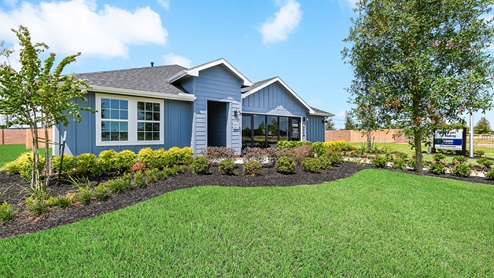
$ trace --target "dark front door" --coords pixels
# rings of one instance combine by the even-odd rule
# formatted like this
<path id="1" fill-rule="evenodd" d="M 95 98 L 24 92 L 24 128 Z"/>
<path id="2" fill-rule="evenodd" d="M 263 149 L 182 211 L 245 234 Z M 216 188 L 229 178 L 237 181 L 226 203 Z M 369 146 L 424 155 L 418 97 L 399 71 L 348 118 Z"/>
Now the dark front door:
<path id="1" fill-rule="evenodd" d="M 226 135 L 227 131 L 227 103 L 223 102 L 208 101 L 207 124 L 207 128 L 208 146 L 213 146 L 226 147 L 227 145 Z"/>

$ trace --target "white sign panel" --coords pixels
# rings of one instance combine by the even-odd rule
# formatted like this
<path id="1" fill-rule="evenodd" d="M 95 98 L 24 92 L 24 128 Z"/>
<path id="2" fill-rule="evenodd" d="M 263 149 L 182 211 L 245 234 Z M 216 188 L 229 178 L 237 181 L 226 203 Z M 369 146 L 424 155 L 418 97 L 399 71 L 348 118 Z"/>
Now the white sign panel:
<path id="1" fill-rule="evenodd" d="M 458 129 L 456 130 L 451 130 L 444 134 L 442 131 L 436 131 L 435 133 L 434 142 L 434 146 L 436 149 L 457 150 L 461 151 L 465 149 L 463 149 L 464 143 L 463 138 L 464 138 L 463 134 L 464 130 L 462 129 Z"/>

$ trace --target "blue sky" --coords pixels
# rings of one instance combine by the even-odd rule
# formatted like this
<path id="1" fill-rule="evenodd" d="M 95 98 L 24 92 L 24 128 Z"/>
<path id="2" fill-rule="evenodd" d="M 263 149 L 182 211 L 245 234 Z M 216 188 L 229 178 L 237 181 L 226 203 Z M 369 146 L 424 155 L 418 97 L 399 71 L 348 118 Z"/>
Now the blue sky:
<path id="1" fill-rule="evenodd" d="M 337 114 L 333 119 L 338 129 L 344 126 L 344 112 L 350 109 L 349 96 L 345 89 L 352 80 L 352 69 L 345 64 L 340 53 L 345 45 L 342 41 L 347 35 L 350 27 L 350 18 L 354 16 L 352 9 L 355 0 L 265 0 L 237 1 L 212 0 L 208 1 L 190 0 L 123 0 L 119 1 L 105 0 L 36 1 L 0 0 L 0 40 L 14 46 L 17 41 L 10 29 L 21 25 L 28 26 L 34 41 L 47 43 L 52 51 L 61 57 L 78 52 L 83 52 L 77 62 L 67 68 L 67 74 L 149 66 L 152 60 L 156 65 L 178 64 L 188 67 L 223 58 L 228 61 L 253 82 L 277 76 L 284 80 L 292 89 L 312 106 Z"/>

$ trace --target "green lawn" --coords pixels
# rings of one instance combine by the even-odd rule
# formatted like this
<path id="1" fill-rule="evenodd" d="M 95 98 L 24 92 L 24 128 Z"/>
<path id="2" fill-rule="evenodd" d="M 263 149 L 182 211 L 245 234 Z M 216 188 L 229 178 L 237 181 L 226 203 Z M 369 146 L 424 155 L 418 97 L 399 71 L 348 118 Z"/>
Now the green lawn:
<path id="1" fill-rule="evenodd" d="M 0 145 L 0 168 L 5 165 L 5 164 L 14 160 L 21 154 L 25 152 L 29 152 L 32 150 L 30 149 L 26 149 L 26 145 L 24 144 L 11 144 L 7 145 Z M 42 148 L 39 150 L 40 154 L 44 155 L 44 152 L 45 148 Z"/>
<path id="2" fill-rule="evenodd" d="M 201 187 L 175 191 L 118 211 L 55 229 L 19 237 L 0 240 L 0 277 L 81 277 L 180 277 L 184 276 L 203 277 L 221 276 L 238 277 L 326 277 L 330 276 L 373 277 L 490 277 L 494 271 L 494 187 L 439 178 L 424 177 L 382 170 L 368 169 L 346 179 L 335 182 L 311 186 L 253 188 Z"/>

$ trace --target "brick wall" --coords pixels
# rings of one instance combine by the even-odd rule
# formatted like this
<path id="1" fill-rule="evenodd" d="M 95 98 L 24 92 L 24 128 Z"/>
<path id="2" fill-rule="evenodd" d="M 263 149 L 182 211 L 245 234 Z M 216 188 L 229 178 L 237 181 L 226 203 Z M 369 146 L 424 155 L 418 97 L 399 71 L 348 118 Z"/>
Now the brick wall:
<path id="1" fill-rule="evenodd" d="M 27 149 L 30 149 L 32 146 L 32 140 L 31 131 L 28 129 L 0 129 L 0 145 L 13 144 L 25 144 Z M 38 135 L 40 138 L 44 138 L 44 134 L 43 130 L 38 130 Z M 49 129 L 49 140 L 52 140 L 52 131 L 53 130 Z"/>
<path id="2" fill-rule="evenodd" d="M 358 131 L 350 130 L 327 130 L 325 133 L 325 141 L 340 141 L 340 140 L 348 142 L 367 142 L 367 136 Z M 388 131 L 376 131 L 372 133 L 373 142 L 380 143 L 386 143 L 384 142 L 393 143 L 407 143 L 407 139 L 404 135 L 396 136 L 400 130 L 395 129 Z"/>

